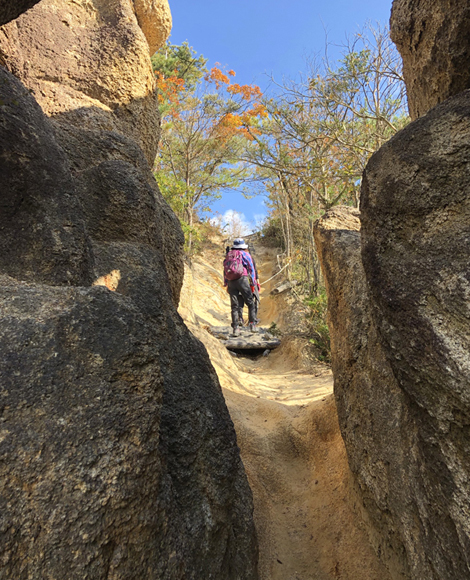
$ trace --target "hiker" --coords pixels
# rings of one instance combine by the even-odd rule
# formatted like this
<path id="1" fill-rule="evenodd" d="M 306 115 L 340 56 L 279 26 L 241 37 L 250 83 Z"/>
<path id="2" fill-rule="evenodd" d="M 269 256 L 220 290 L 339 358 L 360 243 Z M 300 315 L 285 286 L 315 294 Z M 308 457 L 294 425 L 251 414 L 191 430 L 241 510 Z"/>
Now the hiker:
<path id="1" fill-rule="evenodd" d="M 243 312 L 244 305 L 245 305 L 243 297 L 239 291 L 237 298 L 238 298 L 238 325 L 241 327 L 245 326 L 244 325 Z M 231 248 L 231 247 L 227 246 L 225 251 L 226 257 Z"/>
<path id="2" fill-rule="evenodd" d="M 232 332 L 235 337 L 240 335 L 239 324 L 241 321 L 239 296 L 240 294 L 248 308 L 249 324 L 249 328 L 251 332 L 256 332 L 256 315 L 254 299 L 251 287 L 252 284 L 256 284 L 256 273 L 250 253 L 246 251 L 248 247 L 242 238 L 238 238 L 233 241 L 231 249 L 227 253 L 224 262 L 224 283 L 230 296 L 231 304 Z"/>
<path id="3" fill-rule="evenodd" d="M 247 251 L 250 255 L 252 259 L 255 272 L 255 280 L 251 280 L 251 285 L 250 285 L 253 296 L 255 309 L 255 322 L 257 325 L 259 321 L 258 316 L 258 311 L 260 300 L 259 292 L 260 288 L 259 278 L 256 263 L 254 258 L 248 245 Z M 243 326 L 243 308 L 244 304 L 243 297 L 239 295 L 239 302 L 240 306 L 239 311 L 240 312 L 239 317 L 242 323 L 239 326 Z"/>
<path id="4" fill-rule="evenodd" d="M 259 323 L 258 314 L 258 310 L 260 299 L 259 293 L 260 287 L 257 268 L 255 260 L 251 253 L 249 245 L 246 250 L 250 255 L 252 259 L 253 264 L 255 273 L 255 281 L 250 285 L 254 300 L 255 312 L 255 323 L 258 324 Z M 238 325 L 243 328 L 244 325 L 243 310 L 245 303 L 242 295 L 239 291 L 238 296 Z M 225 252 L 226 256 L 230 250 L 230 246 L 226 246 Z"/>

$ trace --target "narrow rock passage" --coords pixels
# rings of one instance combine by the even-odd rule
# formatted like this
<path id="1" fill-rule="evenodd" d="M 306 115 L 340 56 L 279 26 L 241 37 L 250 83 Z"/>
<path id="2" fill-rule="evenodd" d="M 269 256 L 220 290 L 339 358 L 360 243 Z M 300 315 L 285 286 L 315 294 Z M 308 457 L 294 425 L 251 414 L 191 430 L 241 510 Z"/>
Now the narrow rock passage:
<path id="1" fill-rule="evenodd" d="M 181 301 L 180 312 L 193 333 L 205 344 L 220 380 L 237 435 L 243 461 L 253 493 L 260 552 L 260 580 L 328 580 L 338 578 L 352 580 L 389 580 L 389 575 L 377 558 L 369 542 L 367 531 L 352 508 L 349 473 L 344 447 L 339 430 L 332 390 L 333 382 L 331 372 L 324 364 L 305 369 L 300 360 L 298 341 L 287 340 L 267 357 L 255 359 L 234 358 L 208 330 L 212 326 L 229 324 L 229 300 L 221 282 L 222 244 L 194 261 L 192 270 L 187 270 Z M 282 327 L 285 304 L 282 297 L 270 298 L 268 286 L 262 290 L 260 314 L 262 326 L 269 327 L 272 321 Z M 256 247 L 256 258 L 261 280 L 272 276 L 275 253 L 268 248 Z"/>

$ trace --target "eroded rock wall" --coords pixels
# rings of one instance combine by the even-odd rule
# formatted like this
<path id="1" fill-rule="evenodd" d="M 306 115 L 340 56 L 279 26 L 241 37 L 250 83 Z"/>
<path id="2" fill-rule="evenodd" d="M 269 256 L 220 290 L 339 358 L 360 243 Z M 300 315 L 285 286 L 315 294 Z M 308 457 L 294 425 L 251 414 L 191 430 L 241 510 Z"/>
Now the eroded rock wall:
<path id="1" fill-rule="evenodd" d="M 403 535 L 414 529 L 413 537 L 420 538 L 414 552 L 425 557 L 421 564 L 412 551 L 408 550 L 414 577 L 465 579 L 470 576 L 470 519 L 467 508 L 470 500 L 470 441 L 468 435 L 470 416 L 470 279 L 468 264 L 470 252 L 470 173 L 469 169 L 470 93 L 465 91 L 438 106 L 395 136 L 372 157 L 364 174 L 361 205 L 364 267 L 374 307 L 374 319 L 394 375 L 406 397 L 417 428 L 416 444 L 410 448 L 408 460 L 416 472 L 416 489 L 410 503 L 418 511 L 412 528 L 404 526 Z"/>
<path id="2" fill-rule="evenodd" d="M 466 3 L 394 0 L 391 19 L 391 34 L 403 57 L 410 113 L 415 120 L 372 156 L 363 175 L 361 199 L 361 240 L 350 210 L 334 210 L 318 223 L 316 236 L 329 295 L 329 313 L 336 396 L 341 427 L 359 499 L 378 550 L 394 574 L 415 580 L 467 579 L 470 575 L 470 520 L 468 509 L 470 498 L 470 386 L 470 278 L 467 258 L 470 254 L 470 145 L 470 78 L 468 70 L 470 11 Z"/>
<path id="3" fill-rule="evenodd" d="M 470 173 L 468 169 L 470 124 L 470 94 L 465 91 L 438 106 L 396 135 L 371 158 L 364 172 L 361 203 L 361 240 L 357 213 L 349 208 L 332 210 L 317 224 L 316 238 L 328 291 L 335 392 L 341 429 L 346 445 L 348 458 L 366 519 L 370 522 L 373 540 L 396 578 L 465 580 L 470 574 L 470 520 L 467 507 L 470 501 L 470 452 L 468 430 L 470 423 L 470 278 L 467 259 L 470 254 Z"/>
<path id="4" fill-rule="evenodd" d="M 406 85 L 410 115 L 413 120 L 423 115 L 437 104 L 470 87 L 470 7 L 467 2 L 452 0 L 394 0 L 390 22 L 391 37 L 397 46 L 403 59 L 403 72 Z"/>
<path id="5" fill-rule="evenodd" d="M 0 502 L 0 578 L 115 579 L 256 579 L 257 549 L 252 517 L 252 498 L 241 463 L 234 432 L 214 370 L 201 343 L 189 333 L 176 311 L 183 276 L 182 233 L 177 220 L 161 197 L 150 170 L 158 138 L 158 114 L 147 40 L 138 24 L 137 10 L 131 0 L 45 0 L 0 30 L 0 115 Z"/>
<path id="6" fill-rule="evenodd" d="M 342 206 L 330 209 L 315 225 L 315 239 L 328 295 L 328 324 L 330 329 L 335 398 L 341 432 L 344 441 L 353 478 L 354 498 L 359 513 L 369 525 L 369 538 L 395 580 L 408 577 L 408 564 L 404 549 L 399 520 L 412 520 L 414 514 L 408 511 L 409 505 L 400 503 L 402 496 L 410 493 L 410 472 L 407 453 L 415 437 L 416 429 L 407 411 L 406 398 L 398 385 L 379 339 L 373 319 L 365 274 L 361 258 L 361 243 L 359 210 Z"/>

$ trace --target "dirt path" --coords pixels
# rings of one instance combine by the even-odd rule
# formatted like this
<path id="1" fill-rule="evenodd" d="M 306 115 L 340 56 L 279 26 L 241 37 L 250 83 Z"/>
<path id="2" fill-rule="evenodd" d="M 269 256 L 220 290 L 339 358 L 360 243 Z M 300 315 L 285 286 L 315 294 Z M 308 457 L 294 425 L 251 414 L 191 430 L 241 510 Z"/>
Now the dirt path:
<path id="1" fill-rule="evenodd" d="M 268 356 L 255 360 L 232 357 L 208 331 L 208 327 L 229 324 L 229 299 L 221 284 L 221 268 L 213 268 L 222 262 L 221 245 L 194 262 L 192 272 L 188 270 L 182 295 L 180 312 L 193 333 L 204 342 L 220 380 L 237 435 L 242 457 L 253 493 L 260 552 L 260 580 L 388 580 L 389 576 L 375 555 L 369 543 L 366 531 L 352 509 L 349 490 L 349 474 L 343 442 L 340 435 L 332 392 L 333 383 L 331 372 L 323 364 L 306 370 L 299 355 L 299 343 L 294 340 L 285 342 Z M 283 299 L 269 297 L 270 287 L 265 287 L 261 295 L 261 325 L 268 326 L 273 322 L 283 327 Z M 273 272 L 274 253 L 268 249 L 257 248 L 256 258 L 261 280 L 269 278 Z"/>

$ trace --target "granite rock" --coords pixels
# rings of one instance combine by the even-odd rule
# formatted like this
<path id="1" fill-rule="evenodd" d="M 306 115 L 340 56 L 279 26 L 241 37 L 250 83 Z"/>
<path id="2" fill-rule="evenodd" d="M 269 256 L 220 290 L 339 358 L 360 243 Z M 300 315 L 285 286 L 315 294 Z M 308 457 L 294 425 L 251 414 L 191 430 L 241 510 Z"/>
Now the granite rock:
<path id="1" fill-rule="evenodd" d="M 147 40 L 137 22 L 132 0 L 45 0 L 0 30 L 0 61 L 8 70 L 0 69 L 0 356 L 0 501 L 0 578 L 31 578 L 132 580 L 139 577 L 157 580 L 257 580 L 257 546 L 252 514 L 252 497 L 240 458 L 235 434 L 215 372 L 201 343 L 190 334 L 176 311 L 183 277 L 183 235 L 176 217 L 160 195 L 150 168 L 158 139 L 159 120 Z"/>
<path id="2" fill-rule="evenodd" d="M 41 0 L 16 0 L 13 2 L 10 0 L 0 0 L 0 25 L 5 24 L 16 18 L 39 2 Z"/>
<path id="3" fill-rule="evenodd" d="M 406 85 L 410 115 L 413 120 L 423 115 L 437 104 L 470 87 L 470 6 L 465 2 L 442 0 L 394 0 L 392 8 L 390 23 L 391 37 L 397 46 L 403 60 L 403 72 Z"/>

